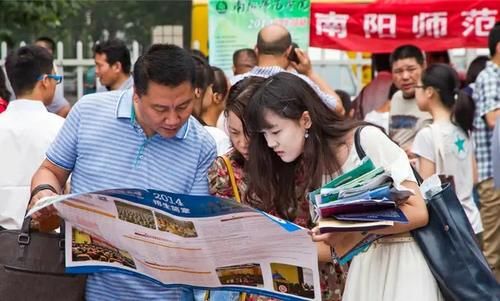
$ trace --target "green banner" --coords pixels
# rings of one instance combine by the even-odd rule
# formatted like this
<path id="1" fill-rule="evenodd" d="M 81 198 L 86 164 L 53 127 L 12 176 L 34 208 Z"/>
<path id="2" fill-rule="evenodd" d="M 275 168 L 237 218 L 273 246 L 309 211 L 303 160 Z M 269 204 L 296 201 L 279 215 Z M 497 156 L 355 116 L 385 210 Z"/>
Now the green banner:
<path id="1" fill-rule="evenodd" d="M 264 26 L 275 23 L 285 26 L 290 32 L 292 36 L 292 40 L 298 44 L 301 49 L 307 50 L 309 43 L 309 30 L 310 0 L 209 0 L 209 54 L 210 64 L 218 67 L 231 74 L 232 58 L 233 52 L 242 48 L 254 48 L 256 43 L 258 31 Z"/>

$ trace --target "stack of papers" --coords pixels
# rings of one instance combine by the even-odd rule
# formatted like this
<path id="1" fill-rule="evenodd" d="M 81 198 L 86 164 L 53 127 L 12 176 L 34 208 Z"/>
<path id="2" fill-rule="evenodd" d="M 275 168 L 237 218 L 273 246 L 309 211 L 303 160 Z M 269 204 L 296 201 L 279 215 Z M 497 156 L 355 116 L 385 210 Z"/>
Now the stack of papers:
<path id="1" fill-rule="evenodd" d="M 378 229 L 394 225 L 394 223 L 409 223 L 403 212 L 398 208 L 398 204 L 404 202 L 409 196 L 413 195 L 413 191 L 403 187 L 393 181 L 389 173 L 382 168 L 376 168 L 371 160 L 367 156 L 359 166 L 337 177 L 319 189 L 310 193 L 309 198 L 318 216 L 318 224 L 320 233 L 352 231 L 365 231 Z M 353 242 L 350 248 L 339 248 L 345 251 L 339 256 L 352 258 L 350 252 L 365 248 L 374 240 L 380 237 L 380 235 L 367 235 L 362 241 Z"/>

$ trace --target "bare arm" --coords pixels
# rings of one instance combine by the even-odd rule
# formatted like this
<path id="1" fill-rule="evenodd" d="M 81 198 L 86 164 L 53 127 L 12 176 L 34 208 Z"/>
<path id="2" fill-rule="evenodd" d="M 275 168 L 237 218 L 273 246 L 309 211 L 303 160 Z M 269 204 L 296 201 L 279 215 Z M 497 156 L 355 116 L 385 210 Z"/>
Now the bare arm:
<path id="1" fill-rule="evenodd" d="M 45 159 L 39 168 L 35 173 L 32 178 L 31 185 L 31 191 L 37 186 L 43 184 L 48 184 L 54 187 L 57 191 L 61 192 L 69 176 L 70 172 L 64 169 L 63 169 L 49 161 L 50 160 Z"/>
<path id="2" fill-rule="evenodd" d="M 421 175 L 424 180 L 436 173 L 436 170 L 435 163 L 423 157 L 418 157 L 419 174 Z"/>
<path id="3" fill-rule="evenodd" d="M 316 242 L 317 247 L 318 251 L 318 261 L 321 262 L 330 262 L 332 261 L 332 257 L 331 250 L 330 246 L 324 242 Z"/>
<path id="4" fill-rule="evenodd" d="M 500 109 L 496 109 L 496 110 L 486 113 L 484 116 L 485 121 L 487 125 L 490 129 L 493 129 L 495 127 L 496 121 L 500 116 Z"/>
<path id="5" fill-rule="evenodd" d="M 58 194 L 62 193 L 65 184 L 69 176 L 70 172 L 55 165 L 46 159 L 45 159 L 39 168 L 32 177 L 31 190 L 32 190 L 39 185 L 44 184 L 48 184 L 55 188 Z M 59 226 L 59 219 L 55 217 L 55 209 L 51 206 L 37 212 L 32 216 L 34 220 L 38 221 L 40 230 L 44 232 L 52 230 Z M 56 195 L 52 190 L 46 189 L 40 191 L 31 197 L 29 206 L 31 207 L 38 202 L 41 198 Z"/>
<path id="6" fill-rule="evenodd" d="M 479 176 L 478 175 L 477 162 L 474 154 L 472 154 L 472 165 L 473 179 L 473 183 L 476 184 L 478 183 Z"/>

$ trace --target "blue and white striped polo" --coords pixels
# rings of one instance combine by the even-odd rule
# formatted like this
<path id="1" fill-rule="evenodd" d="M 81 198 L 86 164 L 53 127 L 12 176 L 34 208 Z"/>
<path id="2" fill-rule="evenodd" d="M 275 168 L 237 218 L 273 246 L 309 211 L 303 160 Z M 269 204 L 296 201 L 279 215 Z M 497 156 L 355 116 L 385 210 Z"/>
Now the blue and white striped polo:
<path id="1" fill-rule="evenodd" d="M 166 139 L 157 134 L 148 139 L 139 125 L 132 119 L 132 89 L 124 91 L 116 91 L 86 95 L 74 106 L 57 137 L 47 152 L 48 160 L 60 167 L 72 171 L 72 192 L 77 193 L 113 188 L 129 188 L 155 189 L 185 194 L 204 195 L 208 194 L 207 171 L 216 157 L 216 146 L 214 140 L 198 121 L 191 117 L 174 138 Z M 124 274 L 106 273 L 95 273 L 88 278 L 86 296 L 87 300 L 183 300 L 192 298 L 192 292 L 186 289 L 176 288 L 167 288 L 139 277 Z"/>

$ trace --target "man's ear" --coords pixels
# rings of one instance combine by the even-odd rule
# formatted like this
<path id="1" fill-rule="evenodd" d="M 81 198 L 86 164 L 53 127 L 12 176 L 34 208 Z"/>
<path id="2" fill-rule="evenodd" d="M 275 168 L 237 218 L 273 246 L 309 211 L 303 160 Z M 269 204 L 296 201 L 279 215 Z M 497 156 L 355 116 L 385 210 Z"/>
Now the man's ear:
<path id="1" fill-rule="evenodd" d="M 41 88 L 45 89 L 45 90 L 49 88 L 50 83 L 51 79 L 46 75 L 43 75 L 43 79 L 37 82 L 37 84 L 39 84 Z M 35 86 L 36 88 L 36 85 Z"/>
<path id="2" fill-rule="evenodd" d="M 201 93 L 201 89 L 199 88 L 194 88 L 194 97 L 196 98 L 200 98 L 202 96 Z"/>
<path id="3" fill-rule="evenodd" d="M 299 122 L 305 129 L 309 129 L 312 125 L 312 121 L 310 117 L 310 115 L 308 111 L 304 111 L 302 114 L 301 118 L 300 118 Z"/>
<path id="4" fill-rule="evenodd" d="M 134 85 L 133 92 L 133 100 L 136 104 L 137 103 L 140 101 L 140 96 L 138 92 L 136 87 Z"/>
<path id="5" fill-rule="evenodd" d="M 258 57 L 259 53 L 257 46 L 258 45 L 255 45 L 254 50 L 257 57 Z"/>
<path id="6" fill-rule="evenodd" d="M 121 62 L 118 61 L 116 62 L 115 63 L 111 65 L 112 69 L 116 72 L 116 71 L 120 72 L 124 72 L 123 71 L 122 67 Z"/>

